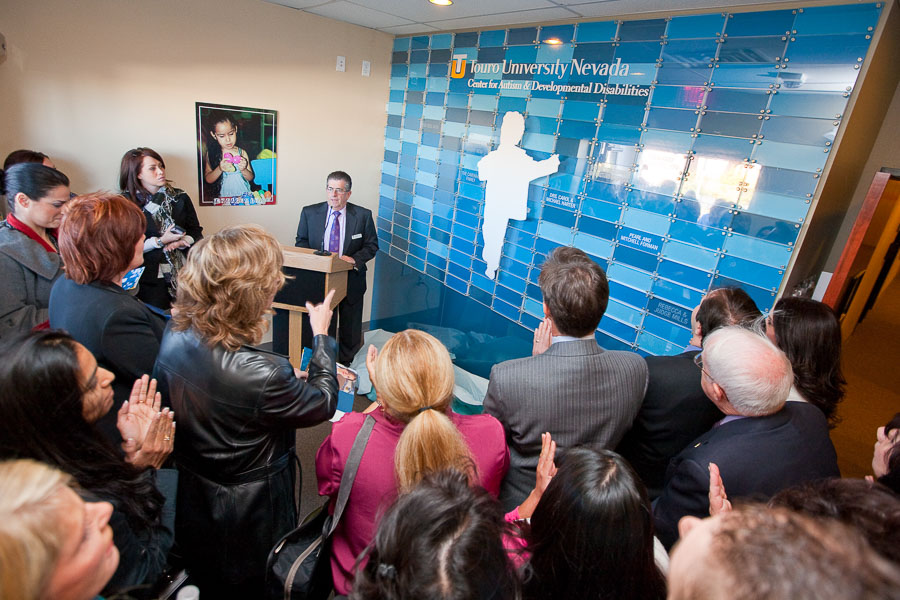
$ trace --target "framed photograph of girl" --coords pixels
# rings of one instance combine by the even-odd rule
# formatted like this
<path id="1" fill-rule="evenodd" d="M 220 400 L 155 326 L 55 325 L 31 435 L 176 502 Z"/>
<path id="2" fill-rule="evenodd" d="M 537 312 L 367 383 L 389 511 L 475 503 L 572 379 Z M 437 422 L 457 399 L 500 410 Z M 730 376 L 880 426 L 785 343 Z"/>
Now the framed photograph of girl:
<path id="1" fill-rule="evenodd" d="M 272 205 L 276 202 L 277 157 L 276 152 L 277 130 L 277 111 L 271 110 L 196 102 L 198 164 L 201 193 L 199 204 L 203 206 L 227 206 Z"/>

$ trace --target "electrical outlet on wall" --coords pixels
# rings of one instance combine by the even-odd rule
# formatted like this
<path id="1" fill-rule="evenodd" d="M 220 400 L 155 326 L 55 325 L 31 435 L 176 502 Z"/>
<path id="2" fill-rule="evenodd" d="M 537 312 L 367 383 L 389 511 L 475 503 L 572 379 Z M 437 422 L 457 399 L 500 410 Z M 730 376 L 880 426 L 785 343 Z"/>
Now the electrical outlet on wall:
<path id="1" fill-rule="evenodd" d="M 336 66 L 336 71 L 341 72 L 345 72 L 346 68 L 346 60 L 344 56 L 339 56 L 337 57 Z"/>

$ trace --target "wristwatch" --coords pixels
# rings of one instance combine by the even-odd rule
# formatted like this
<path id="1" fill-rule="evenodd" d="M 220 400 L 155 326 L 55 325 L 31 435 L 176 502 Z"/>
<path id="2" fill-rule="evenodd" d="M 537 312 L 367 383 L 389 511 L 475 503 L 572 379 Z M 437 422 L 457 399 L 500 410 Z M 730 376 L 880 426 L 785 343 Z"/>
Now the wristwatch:
<path id="1" fill-rule="evenodd" d="M 164 245 L 159 237 L 156 237 L 155 240 L 155 246 L 158 250 L 159 249 L 163 248 Z"/>

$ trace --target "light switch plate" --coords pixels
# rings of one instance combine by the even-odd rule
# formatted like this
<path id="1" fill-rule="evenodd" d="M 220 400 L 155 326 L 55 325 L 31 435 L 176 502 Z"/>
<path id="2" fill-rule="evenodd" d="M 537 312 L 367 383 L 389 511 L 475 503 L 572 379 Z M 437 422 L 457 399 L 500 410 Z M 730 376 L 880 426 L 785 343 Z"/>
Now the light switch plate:
<path id="1" fill-rule="evenodd" d="M 336 66 L 336 71 L 341 72 L 345 72 L 346 68 L 346 60 L 344 56 L 339 56 L 337 57 Z"/>
<path id="2" fill-rule="evenodd" d="M 362 61 L 362 68 L 361 72 L 362 76 L 367 77 L 369 77 L 371 72 L 371 65 L 370 61 L 366 60 Z"/>

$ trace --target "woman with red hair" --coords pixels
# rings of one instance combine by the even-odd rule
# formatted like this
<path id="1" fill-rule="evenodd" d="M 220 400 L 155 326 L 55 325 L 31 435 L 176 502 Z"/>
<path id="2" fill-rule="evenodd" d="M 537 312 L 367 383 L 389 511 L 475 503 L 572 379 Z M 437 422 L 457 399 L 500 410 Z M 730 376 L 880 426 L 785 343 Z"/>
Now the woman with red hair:
<path id="1" fill-rule="evenodd" d="M 100 192 L 75 198 L 68 203 L 59 230 L 59 249 L 65 268 L 65 276 L 58 279 L 51 290 L 49 307 L 50 325 L 56 329 L 64 329 L 93 354 L 98 364 L 115 375 L 113 408 L 96 424 L 112 442 L 118 443 L 122 440 L 115 426 L 116 412 L 129 395 L 134 380 L 152 372 L 166 321 L 122 288 L 122 279 L 129 271 L 143 264 L 145 217 L 137 205 L 118 195 Z"/>

